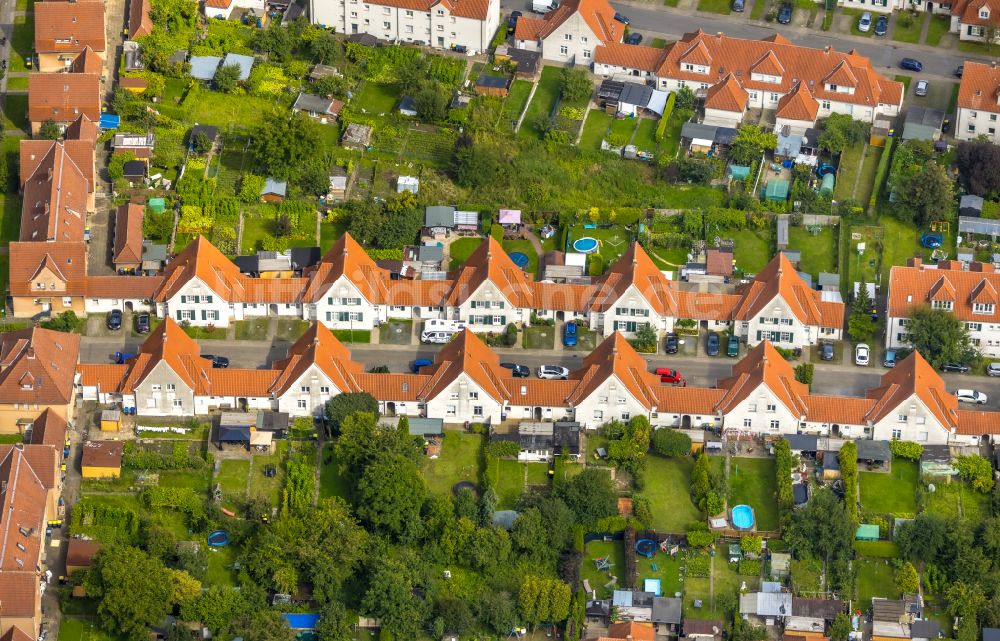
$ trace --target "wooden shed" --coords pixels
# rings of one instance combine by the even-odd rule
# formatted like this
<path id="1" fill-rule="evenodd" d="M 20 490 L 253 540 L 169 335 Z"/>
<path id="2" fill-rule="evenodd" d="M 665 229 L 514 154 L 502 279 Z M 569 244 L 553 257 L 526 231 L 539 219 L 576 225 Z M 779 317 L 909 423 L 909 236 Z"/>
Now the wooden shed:
<path id="1" fill-rule="evenodd" d="M 511 78 L 504 76 L 495 76 L 483 74 L 476 79 L 476 83 L 475 90 L 478 95 L 486 95 L 502 97 L 506 97 L 508 93 L 511 82 Z"/>
<path id="2" fill-rule="evenodd" d="M 101 415 L 100 427 L 102 432 L 116 432 L 120 430 L 121 424 L 121 413 L 117 410 L 104 410 Z"/>

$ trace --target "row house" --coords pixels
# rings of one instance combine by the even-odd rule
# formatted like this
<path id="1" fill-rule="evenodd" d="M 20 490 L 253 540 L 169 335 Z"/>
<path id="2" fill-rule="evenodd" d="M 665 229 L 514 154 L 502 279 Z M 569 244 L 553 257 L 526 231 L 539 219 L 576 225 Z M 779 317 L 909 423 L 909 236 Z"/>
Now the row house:
<path id="1" fill-rule="evenodd" d="M 474 333 L 467 329 L 437 353 L 433 362 L 416 374 L 368 373 L 322 323 L 316 323 L 289 349 L 288 356 L 264 370 L 213 369 L 209 360 L 201 357 L 199 347 L 172 319 L 166 319 L 146 340 L 135 357 L 123 364 L 80 364 L 76 381 L 84 399 L 133 407 L 139 415 L 199 416 L 215 409 L 276 410 L 295 416 L 321 416 L 326 401 L 341 393 L 364 392 L 374 396 L 383 415 L 434 418 L 453 425 L 471 422 L 498 424 L 507 421 L 574 421 L 592 430 L 610 421 L 646 416 L 656 428 L 719 428 L 736 437 L 750 435 L 775 438 L 800 433 L 883 440 L 906 440 L 929 444 L 975 445 L 982 437 L 1000 437 L 1000 413 L 958 410 L 956 397 L 948 393 L 941 378 L 917 352 L 883 375 L 878 387 L 870 390 L 864 398 L 814 395 L 794 378 L 794 370 L 767 340 L 758 345 L 712 388 L 666 386 L 618 331 L 602 341 L 565 380 L 518 379 Z"/>
<path id="2" fill-rule="evenodd" d="M 957 103 L 957 119 L 955 133 L 957 139 L 966 141 L 977 139 L 982 135 L 991 142 L 997 143 L 1000 124 L 1000 72 L 995 63 L 985 63 L 966 61 L 963 67 L 963 73 L 959 88 Z"/>
<path id="3" fill-rule="evenodd" d="M 541 18 L 522 16 L 517 19 L 514 35 L 516 48 L 540 53 L 544 60 L 589 66 L 595 59 L 595 52 L 603 45 L 621 45 L 626 26 L 615 19 L 616 12 L 607 0 L 563 0 L 558 7 Z"/>
<path id="4" fill-rule="evenodd" d="M 98 57 L 102 66 L 106 48 L 105 23 L 105 7 L 103 2 L 89 1 L 75 2 L 47 1 L 38 4 L 35 10 L 34 47 L 38 62 L 38 71 L 46 73 L 67 71 L 72 65 L 79 55 L 87 49 Z"/>
<path id="5" fill-rule="evenodd" d="M 961 261 L 941 261 L 934 265 L 926 265 L 918 258 L 912 258 L 903 266 L 893 266 L 890 271 L 887 311 L 886 349 L 909 347 L 908 324 L 913 308 L 929 306 L 933 309 L 949 312 L 965 323 L 973 345 L 984 357 L 1000 359 L 1000 316 L 999 303 L 1000 277 L 992 264 L 973 262 L 966 267 Z"/>
<path id="6" fill-rule="evenodd" d="M 877 72 L 869 59 L 855 51 L 840 53 L 829 47 L 818 49 L 796 45 L 778 33 L 755 41 L 697 30 L 686 35 L 665 49 L 611 43 L 597 48 L 594 60 L 594 73 L 605 76 L 622 75 L 649 78 L 659 90 L 674 91 L 686 86 L 704 99 L 705 123 L 733 128 L 741 122 L 748 109 L 775 110 L 776 130 L 787 126 L 792 133 L 801 133 L 832 113 L 846 114 L 857 120 L 871 123 L 878 117 L 894 117 L 899 113 L 904 95 L 902 84 Z"/>
<path id="7" fill-rule="evenodd" d="M 423 0 L 416 2 L 409 0 L 310 0 L 310 15 L 314 23 L 348 35 L 367 34 L 384 41 L 425 45 L 439 49 L 466 48 L 471 52 L 485 52 L 500 25 L 500 0 Z"/>
<path id="8" fill-rule="evenodd" d="M 960 41 L 985 42 L 991 38 L 996 42 L 1000 36 L 1000 3 L 996 0 L 958 0 L 950 6 L 951 21 L 950 31 L 958 35 Z"/>
<path id="9" fill-rule="evenodd" d="M 65 129 L 83 116 L 94 122 L 98 122 L 101 114 L 101 81 L 105 61 L 88 45 L 74 59 L 71 64 L 58 72 L 44 73 L 30 73 L 28 77 L 28 107 L 27 114 L 32 134 L 37 136 L 43 124 L 51 120 L 61 129 Z M 53 3 L 83 6 L 101 3 L 83 2 L 79 3 Z M 42 6 L 50 3 L 38 3 Z"/>
<path id="10" fill-rule="evenodd" d="M 74 373 L 79 360 L 80 336 L 35 327 L 0 334 L 0 435 L 24 434 L 40 414 L 51 413 L 64 421 L 72 420 L 74 411 Z"/>

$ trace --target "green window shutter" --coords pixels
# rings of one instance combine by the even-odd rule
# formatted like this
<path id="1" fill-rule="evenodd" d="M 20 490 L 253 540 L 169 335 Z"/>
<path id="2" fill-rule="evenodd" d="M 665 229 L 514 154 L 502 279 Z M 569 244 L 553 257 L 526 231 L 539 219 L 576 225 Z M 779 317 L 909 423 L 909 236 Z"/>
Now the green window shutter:
<path id="1" fill-rule="evenodd" d="M 207 315 L 206 310 L 201 310 L 201 319 L 204 320 L 202 321 L 207 320 Z"/>
<path id="2" fill-rule="evenodd" d="M 209 304 L 213 303 L 213 297 L 212 295 L 208 295 L 207 298 L 207 303 L 209 303 Z"/>
<path id="3" fill-rule="evenodd" d="M 176 310 L 176 317 L 178 321 L 182 320 L 182 314 L 181 310 Z"/>
<path id="4" fill-rule="evenodd" d="M 180 300 L 181 303 L 183 304 L 187 302 L 187 298 L 185 295 L 181 295 Z"/>

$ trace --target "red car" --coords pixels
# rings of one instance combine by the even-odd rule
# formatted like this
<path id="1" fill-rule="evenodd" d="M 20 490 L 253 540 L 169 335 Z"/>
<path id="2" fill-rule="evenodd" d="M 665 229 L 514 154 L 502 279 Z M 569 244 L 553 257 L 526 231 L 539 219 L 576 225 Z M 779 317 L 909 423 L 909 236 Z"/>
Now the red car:
<path id="1" fill-rule="evenodd" d="M 655 374 L 659 375 L 661 383 L 668 383 L 677 384 L 683 382 L 683 376 L 676 370 L 669 368 L 656 368 Z"/>

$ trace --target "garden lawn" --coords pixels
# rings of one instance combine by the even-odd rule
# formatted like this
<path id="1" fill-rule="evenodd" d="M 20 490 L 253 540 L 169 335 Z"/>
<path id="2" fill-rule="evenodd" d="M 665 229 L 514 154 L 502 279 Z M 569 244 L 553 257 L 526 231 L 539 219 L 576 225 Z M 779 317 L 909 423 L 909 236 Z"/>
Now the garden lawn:
<path id="1" fill-rule="evenodd" d="M 661 579 L 661 591 L 664 596 L 671 596 L 678 592 L 683 592 L 683 582 L 680 577 L 684 563 L 684 557 L 683 552 L 672 557 L 667 554 L 657 551 L 653 558 L 649 559 L 637 555 L 636 561 L 639 587 L 643 587 L 643 580 L 657 578 Z M 657 566 L 655 571 L 653 565 Z"/>
<path id="2" fill-rule="evenodd" d="M 847 263 L 841 266 L 849 271 L 848 282 L 857 281 L 874 282 L 879 269 L 879 262 L 883 259 L 882 244 L 882 237 L 885 231 L 881 226 L 855 225 L 850 228 L 848 238 L 850 243 L 845 252 Z M 858 243 L 865 243 L 865 250 L 860 256 L 856 250 Z M 860 238 L 853 238 L 856 233 Z M 905 264 L 905 260 L 897 264 Z"/>
<path id="3" fill-rule="evenodd" d="M 324 255 L 329 249 L 343 234 L 347 228 L 346 223 L 332 223 L 322 222 L 320 226 L 320 243 L 321 251 Z"/>
<path id="4" fill-rule="evenodd" d="M 286 114 L 294 99 L 291 93 L 283 94 L 281 98 L 244 95 L 235 100 L 231 95 L 214 91 L 199 85 L 190 91 L 182 104 L 174 104 L 173 100 L 164 100 L 158 108 L 163 114 L 187 123 L 196 122 L 220 127 L 223 132 L 232 130 L 235 122 L 248 124 L 259 122 L 261 114 L 271 114 L 277 110 Z"/>
<path id="5" fill-rule="evenodd" d="M 33 14 L 21 16 L 14 16 L 13 33 L 11 39 L 11 49 L 9 67 L 9 72 L 23 72 L 28 71 L 25 61 L 31 58 L 34 46 L 34 23 Z M 11 96 L 7 96 L 8 102 Z"/>
<path id="6" fill-rule="evenodd" d="M 860 483 L 861 503 L 865 511 L 897 514 L 914 514 L 916 510 L 916 485 L 918 477 L 918 463 L 902 459 L 893 459 L 890 473 L 878 472 L 860 472 Z"/>
<path id="7" fill-rule="evenodd" d="M 588 112 L 579 145 L 581 148 L 591 150 L 600 150 L 602 140 L 603 140 L 614 117 L 600 110 L 593 109 Z"/>
<path id="8" fill-rule="evenodd" d="M 539 349 L 552 350 L 555 345 L 556 326 L 538 325 L 536 326 L 527 327 L 523 328 L 522 343 L 525 349 Z"/>
<path id="9" fill-rule="evenodd" d="M 892 34 L 892 40 L 912 44 L 918 44 L 923 23 L 926 18 L 926 13 L 920 13 L 917 17 L 907 16 L 908 12 L 898 12 Z M 904 22 L 909 22 L 909 26 L 904 26 Z"/>
<path id="10" fill-rule="evenodd" d="M 342 498 L 346 500 L 348 495 L 348 489 L 347 481 L 341 474 L 339 468 L 339 463 L 336 454 L 335 448 L 332 444 L 324 447 L 323 456 L 320 472 L 320 484 L 319 495 L 321 499 L 335 497 Z"/>
<path id="11" fill-rule="evenodd" d="M 546 485 L 548 482 L 548 464 L 543 462 L 530 462 L 526 464 L 527 468 L 527 483 L 530 485 Z"/>
<path id="12" fill-rule="evenodd" d="M 924 491 L 924 512 L 948 519 L 961 516 L 972 521 L 979 521 L 987 511 L 987 500 L 985 496 L 971 489 L 966 482 L 958 480 L 947 482 L 942 479 L 934 482 L 935 492 Z"/>
<path id="13" fill-rule="evenodd" d="M 451 243 L 448 248 L 451 261 L 450 269 L 454 270 L 460 267 L 466 261 L 482 242 L 481 238 L 470 238 L 460 238 Z"/>
<path id="14" fill-rule="evenodd" d="M 733 238 L 735 244 L 734 249 L 734 256 L 737 268 L 752 274 L 759 272 L 771 258 L 770 241 L 769 234 L 764 230 L 745 229 L 737 231 L 729 230 L 721 235 Z"/>
<path id="15" fill-rule="evenodd" d="M 275 220 L 267 215 L 255 216 L 244 216 L 244 226 L 241 247 L 244 252 L 254 252 L 261 249 L 265 240 L 274 237 Z M 313 247 L 317 244 L 314 234 L 303 238 L 286 237 L 282 239 L 285 248 L 298 247 Z M 316 218 L 311 218 L 313 225 Z"/>
<path id="16" fill-rule="evenodd" d="M 27 94 L 11 94 L 6 96 L 4 110 L 4 125 L 5 129 L 18 129 L 28 132 L 29 128 L 27 117 L 28 98 Z"/>
<path id="17" fill-rule="evenodd" d="M 642 118 L 639 122 L 635 135 L 633 139 L 633 144 L 640 150 L 653 152 L 658 148 L 654 136 L 658 121 L 647 118 Z"/>
<path id="18" fill-rule="evenodd" d="M 882 216 L 879 221 L 884 231 L 884 236 L 881 265 L 883 282 L 888 282 L 889 272 L 892 265 L 904 265 L 909 258 L 920 255 L 926 262 L 930 260 L 932 250 L 920 246 L 920 230 L 913 223 L 901 221 L 890 216 Z M 945 233 L 945 240 L 942 247 L 948 251 L 950 256 L 954 258 L 954 224 L 950 231 Z"/>
<path id="19" fill-rule="evenodd" d="M 682 533 L 691 522 L 698 521 L 700 516 L 698 509 L 694 506 L 690 498 L 691 473 L 693 468 L 693 461 L 690 457 L 668 458 L 651 455 L 647 457 L 647 468 L 645 474 L 645 488 L 641 494 L 650 501 L 653 514 L 652 529 L 662 533 Z"/>
<path id="20" fill-rule="evenodd" d="M 942 37 L 950 31 L 950 17 L 934 15 L 931 19 L 925 43 L 927 46 L 934 47 L 938 46 Z"/>
<path id="21" fill-rule="evenodd" d="M 542 70 L 535 93 L 527 108 L 526 114 L 518 135 L 522 137 L 534 137 L 540 139 L 541 137 L 535 123 L 541 119 L 547 118 L 551 115 L 560 93 L 560 76 L 562 69 L 545 65 Z"/>
<path id="22" fill-rule="evenodd" d="M 275 338 L 290 342 L 294 342 L 300 338 L 310 327 L 310 322 L 303 320 L 291 318 L 280 318 L 276 320 Z"/>
<path id="23" fill-rule="evenodd" d="M 672 113 L 668 120 L 660 146 L 660 153 L 672 158 L 677 155 L 679 149 L 681 132 L 684 121 Z"/>
<path id="24" fill-rule="evenodd" d="M 158 484 L 164 487 L 189 488 L 200 494 L 204 499 L 208 494 L 211 482 L 211 466 L 206 464 L 204 470 L 163 470 L 158 473 Z"/>
<path id="25" fill-rule="evenodd" d="M 697 8 L 700 11 L 722 14 L 729 14 L 731 11 L 731 0 L 699 0 Z"/>
<path id="26" fill-rule="evenodd" d="M 250 460 L 227 459 L 220 462 L 219 472 L 213 477 L 213 483 L 219 484 L 223 497 L 224 504 L 230 506 L 242 503 L 246 496 L 248 485 L 248 477 L 250 470 Z"/>
<path id="27" fill-rule="evenodd" d="M 275 452 L 269 455 L 252 455 L 252 467 L 250 475 L 250 496 L 263 496 L 269 500 L 273 506 L 278 507 L 281 502 L 281 496 L 286 473 L 285 464 L 288 445 L 288 440 L 276 441 Z M 277 473 L 272 477 L 267 477 L 264 472 L 267 465 L 274 465 Z"/>
<path id="28" fill-rule="evenodd" d="M 685 577 L 685 588 L 683 600 L 684 617 L 715 618 L 724 618 L 725 614 L 720 606 L 719 596 L 724 593 L 737 594 L 740 586 L 743 581 L 747 582 L 748 590 L 752 591 L 756 589 L 757 580 L 752 577 L 740 577 L 736 572 L 735 567 L 730 567 L 725 558 L 720 556 L 715 556 L 713 575 L 714 581 L 714 603 L 711 597 L 710 578 Z M 695 609 L 693 601 L 697 599 L 702 600 L 703 604 L 701 609 Z"/>
<path id="29" fill-rule="evenodd" d="M 834 198 L 838 200 L 842 200 L 853 197 L 855 182 L 857 178 L 864 146 L 862 143 L 846 148 L 841 155 L 837 175 L 837 181 L 834 192 Z"/>
<path id="30" fill-rule="evenodd" d="M 753 508 L 758 530 L 772 531 L 778 529 L 778 512 L 776 498 L 776 483 L 774 458 L 733 458 L 730 465 L 728 502 L 730 507 L 741 504 L 748 504 Z"/>
<path id="31" fill-rule="evenodd" d="M 267 339 L 268 329 L 268 318 L 255 318 L 252 319 L 235 322 L 235 336 L 236 340 L 243 340 L 262 341 Z"/>
<path id="32" fill-rule="evenodd" d="M 8 77 L 8 90 L 27 90 L 28 88 L 29 82 L 27 77 L 22 76 L 20 77 Z"/>
<path id="33" fill-rule="evenodd" d="M 5 253 L 0 256 L 0 296 L 4 296 L 2 300 L 6 300 L 6 297 L 9 280 L 9 255 Z"/>
<path id="34" fill-rule="evenodd" d="M 502 240 L 502 248 L 509 254 L 516 252 L 520 252 L 524 254 L 528 257 L 528 264 L 523 270 L 535 278 L 537 275 L 538 261 L 538 256 L 531 242 L 523 239 L 515 239 L 511 240 Z"/>
<path id="35" fill-rule="evenodd" d="M 498 459 L 490 473 L 493 477 L 494 486 L 498 496 L 498 509 L 512 509 L 524 490 L 525 478 L 525 472 L 524 465 L 516 460 L 504 459 Z"/>
<path id="36" fill-rule="evenodd" d="M 353 102 L 355 107 L 362 109 L 371 114 L 387 115 L 392 111 L 395 105 L 402 97 L 398 87 L 392 85 L 380 84 L 372 82 L 365 82 L 362 88 L 355 97 Z"/>
<path id="37" fill-rule="evenodd" d="M 597 592 L 599 598 L 611 598 L 613 588 L 604 588 L 605 584 L 609 582 L 611 576 L 622 577 L 625 569 L 625 553 L 622 541 L 607 541 L 600 540 L 587 543 L 580 568 L 580 579 L 588 581 L 591 588 Z M 610 558 L 611 566 L 608 571 L 598 570 L 595 560 L 599 558 Z M 618 586 L 623 588 L 624 582 L 619 578 Z"/>
<path id="38" fill-rule="evenodd" d="M 637 123 L 635 118 L 626 118 L 622 119 L 616 119 L 611 123 L 609 138 L 617 145 L 623 146 L 629 143 L 636 127 Z"/>
<path id="39" fill-rule="evenodd" d="M 112 636 L 101 629 L 95 617 L 85 617 L 67 616 L 63 615 L 59 625 L 59 630 L 58 641 L 118 641 L 120 637 Z"/>
<path id="40" fill-rule="evenodd" d="M 614 227 L 607 229 L 588 229 L 581 225 L 577 225 L 569 230 L 567 237 L 567 246 L 571 248 L 574 241 L 587 237 L 596 238 L 599 242 L 599 249 L 597 253 L 589 256 L 588 260 L 591 277 L 603 274 L 610 265 L 628 249 L 630 238 L 629 234 L 620 227 Z"/>
<path id="41" fill-rule="evenodd" d="M 501 130 L 508 132 L 512 132 L 520 116 L 527 104 L 528 98 L 530 94 L 532 85 L 530 81 L 518 79 L 513 82 L 505 99 L 503 105 L 502 119 L 500 124 Z"/>
<path id="42" fill-rule="evenodd" d="M 371 343 L 371 330 L 353 329 L 340 329 L 338 330 L 330 330 L 336 338 L 342 342 L 353 343 Z"/>
<path id="43" fill-rule="evenodd" d="M 481 435 L 451 430 L 445 431 L 440 456 L 436 460 L 425 457 L 421 460 L 421 471 L 430 489 L 436 493 L 451 497 L 453 485 L 462 481 L 469 481 L 477 485 L 481 468 L 480 453 L 483 439 Z"/>
<path id="44" fill-rule="evenodd" d="M 801 250 L 801 260 L 799 269 L 810 274 L 814 279 L 818 278 L 818 272 L 837 272 L 837 256 L 835 251 L 836 227 L 827 225 L 822 227 L 818 234 L 812 234 L 806 226 L 789 226 L 789 248 Z"/>
<path id="45" fill-rule="evenodd" d="M 894 572 L 889 560 L 875 559 L 860 559 L 854 562 L 854 567 L 857 574 L 856 585 L 856 594 L 859 604 L 870 604 L 872 597 L 879 597 L 891 599 L 897 599 L 901 596 L 895 585 Z"/>

